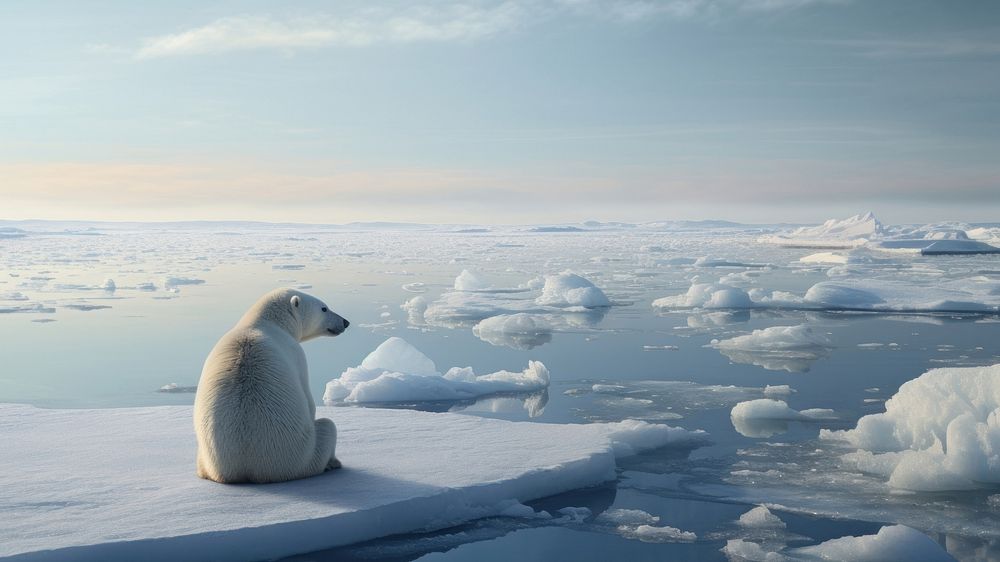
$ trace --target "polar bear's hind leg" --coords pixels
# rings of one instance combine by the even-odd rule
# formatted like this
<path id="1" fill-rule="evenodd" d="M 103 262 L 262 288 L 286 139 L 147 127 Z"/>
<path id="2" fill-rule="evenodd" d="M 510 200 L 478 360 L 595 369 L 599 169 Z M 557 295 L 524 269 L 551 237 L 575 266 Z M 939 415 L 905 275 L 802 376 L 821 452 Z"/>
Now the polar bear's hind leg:
<path id="1" fill-rule="evenodd" d="M 316 474 L 340 467 L 341 465 L 340 461 L 336 459 L 335 453 L 337 434 L 336 426 L 330 419 L 324 418 L 315 420 L 316 440 L 316 448 L 312 459 L 310 473 Z"/>

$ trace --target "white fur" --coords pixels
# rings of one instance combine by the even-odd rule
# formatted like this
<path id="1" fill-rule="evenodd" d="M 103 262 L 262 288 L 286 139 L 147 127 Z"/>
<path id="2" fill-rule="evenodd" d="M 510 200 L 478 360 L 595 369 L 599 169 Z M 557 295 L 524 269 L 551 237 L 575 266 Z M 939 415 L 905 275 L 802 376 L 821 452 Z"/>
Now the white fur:
<path id="1" fill-rule="evenodd" d="M 306 357 L 299 343 L 323 335 L 337 335 L 346 329 L 348 322 L 328 309 L 324 303 L 314 297 L 293 289 L 278 289 L 262 297 L 214 347 L 205 362 L 195 398 L 194 423 L 198 444 L 197 473 L 200 477 L 224 483 L 248 482 L 261 483 L 285 481 L 312 476 L 341 466 L 335 455 L 336 427 L 330 419 L 315 419 L 315 405 L 309 389 Z"/>

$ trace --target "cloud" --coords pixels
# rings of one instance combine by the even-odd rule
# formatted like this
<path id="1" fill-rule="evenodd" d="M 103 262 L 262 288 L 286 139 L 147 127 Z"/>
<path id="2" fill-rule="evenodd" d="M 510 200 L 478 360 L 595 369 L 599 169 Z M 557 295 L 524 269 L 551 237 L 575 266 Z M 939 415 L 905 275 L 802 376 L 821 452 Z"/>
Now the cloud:
<path id="1" fill-rule="evenodd" d="M 279 19 L 268 16 L 251 15 L 222 18 L 203 26 L 172 34 L 148 38 L 134 56 L 139 59 L 267 49 L 290 50 L 340 46 L 359 47 L 383 43 L 468 41 L 485 38 L 517 27 L 523 20 L 522 7 L 515 3 L 506 2 L 497 5 L 482 7 L 459 4 L 437 9 L 415 7 L 399 12 L 389 12 L 383 9 L 369 9 L 354 15 L 342 17 L 323 15 L 306 18 Z"/>
<path id="2" fill-rule="evenodd" d="M 782 11 L 818 4 L 840 4 L 845 0 L 509 0 L 500 2 L 444 3 L 426 6 L 416 5 L 401 9 L 369 8 L 345 15 L 320 14 L 309 17 L 283 18 L 265 15 L 245 15 L 221 18 L 202 26 L 145 39 L 133 56 L 138 59 L 199 55 L 268 49 L 288 52 L 337 46 L 362 47 L 371 45 L 469 41 L 480 40 L 560 17 L 581 17 L 607 21 L 635 22 L 661 18 L 681 19 L 714 18 L 723 14 Z M 97 52 L 106 52 L 114 47 L 101 45 Z"/>

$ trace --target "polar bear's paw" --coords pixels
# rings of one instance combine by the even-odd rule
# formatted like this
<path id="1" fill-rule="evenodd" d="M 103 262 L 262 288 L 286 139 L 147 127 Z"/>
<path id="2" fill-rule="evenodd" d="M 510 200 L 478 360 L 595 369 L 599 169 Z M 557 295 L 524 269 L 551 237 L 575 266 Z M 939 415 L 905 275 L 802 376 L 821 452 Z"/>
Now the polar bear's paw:
<path id="1" fill-rule="evenodd" d="M 343 464 L 339 460 L 334 457 L 331 457 L 326 466 L 324 471 L 328 471 L 341 468 Z"/>

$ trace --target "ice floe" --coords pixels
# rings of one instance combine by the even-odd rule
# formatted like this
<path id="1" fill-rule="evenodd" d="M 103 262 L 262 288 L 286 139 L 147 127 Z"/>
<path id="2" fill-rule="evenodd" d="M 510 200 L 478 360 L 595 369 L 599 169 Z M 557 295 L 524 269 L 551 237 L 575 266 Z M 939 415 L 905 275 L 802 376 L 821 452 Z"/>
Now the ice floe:
<path id="1" fill-rule="evenodd" d="M 4 429 L 4 455 L 0 456 L 0 502 L 7 506 L 0 524 L 0 557 L 22 555 L 28 559 L 217 560 L 273 559 L 403 533 L 445 528 L 473 519 L 511 513 L 523 502 L 615 479 L 616 457 L 655 448 L 685 443 L 692 436 L 683 430 L 638 422 L 566 425 L 511 422 L 452 414 L 434 414 L 399 410 L 318 408 L 317 415 L 335 419 L 338 426 L 338 454 L 345 468 L 312 478 L 279 484 L 224 486 L 194 476 L 192 413 L 191 406 L 74 410 L 50 410 L 21 405 L 0 405 L 0 424 Z M 659 540 L 666 531 L 636 531 Z"/>
<path id="2" fill-rule="evenodd" d="M 935 369 L 901 385 L 897 393 L 885 403 L 886 412 L 862 417 L 854 429 L 842 431 L 823 431 L 820 438 L 844 441 L 858 448 L 856 452 L 845 455 L 844 461 L 860 471 L 886 477 L 890 487 L 921 491 L 966 490 L 1000 485 L 1000 364 L 988 367 Z"/>
<path id="3" fill-rule="evenodd" d="M 491 395 L 536 392 L 546 389 L 549 384 L 549 372 L 541 362 L 531 360 L 525 370 L 518 373 L 503 371 L 477 376 L 471 367 L 453 367 L 443 374 L 439 373 L 434 362 L 402 338 L 393 337 L 386 340 L 367 356 L 359 366 L 347 369 L 339 377 L 328 382 L 323 399 L 328 406 L 339 402 L 362 403 L 427 402 L 469 400 Z"/>
<path id="4" fill-rule="evenodd" d="M 735 363 L 755 364 L 769 370 L 782 370 L 790 372 L 806 372 L 812 364 L 819 359 L 828 356 L 833 344 L 828 339 L 805 325 L 777 326 L 756 330 L 749 334 L 723 340 L 713 339 L 710 345 Z"/>

